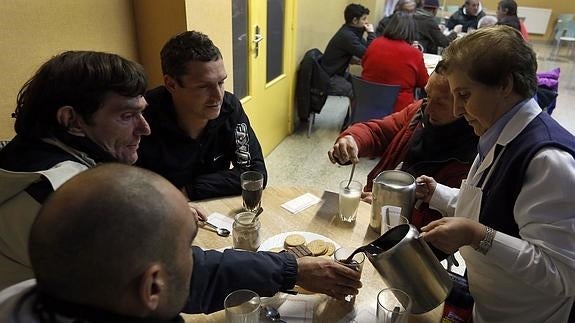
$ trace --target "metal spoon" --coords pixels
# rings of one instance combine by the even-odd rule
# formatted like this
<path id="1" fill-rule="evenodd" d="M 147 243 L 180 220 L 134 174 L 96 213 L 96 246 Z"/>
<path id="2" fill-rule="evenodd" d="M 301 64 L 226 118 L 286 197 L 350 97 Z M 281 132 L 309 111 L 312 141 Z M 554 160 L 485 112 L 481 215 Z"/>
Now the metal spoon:
<path id="1" fill-rule="evenodd" d="M 229 230 L 225 228 L 221 228 L 216 226 L 212 224 L 207 221 L 204 221 L 204 224 L 214 230 L 217 234 L 218 235 L 222 237 L 226 237 L 230 235 L 230 231 Z"/>
<path id="2" fill-rule="evenodd" d="M 265 306 L 263 307 L 265 314 L 264 312 L 265 317 L 269 319 L 273 322 L 287 323 L 286 321 L 282 320 L 280 315 L 278 311 L 274 308 L 270 306 Z"/>
<path id="3" fill-rule="evenodd" d="M 357 163 L 353 163 L 352 166 L 352 168 L 349 180 L 345 188 L 344 189 L 348 191 L 349 191 L 349 187 L 353 178 L 355 168 L 356 164 Z"/>
<path id="4" fill-rule="evenodd" d="M 260 207 L 253 218 L 251 222 L 252 223 L 254 223 L 259 216 L 263 211 L 263 207 L 260 206 Z"/>

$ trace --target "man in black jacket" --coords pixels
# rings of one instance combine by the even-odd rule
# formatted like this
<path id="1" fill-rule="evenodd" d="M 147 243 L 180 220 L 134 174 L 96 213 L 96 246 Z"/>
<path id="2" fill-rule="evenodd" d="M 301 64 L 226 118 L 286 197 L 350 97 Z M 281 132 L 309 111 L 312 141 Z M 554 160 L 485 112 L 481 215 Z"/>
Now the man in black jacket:
<path id="1" fill-rule="evenodd" d="M 344 10 L 345 23 L 336 33 L 329 42 L 322 58 L 322 66 L 330 77 L 330 87 L 328 94 L 352 97 L 353 95 L 349 73 L 347 71 L 350 63 L 358 63 L 363 56 L 367 47 L 375 37 L 374 29 L 372 24 L 368 23 L 367 19 L 370 12 L 369 9 L 359 4 L 349 4 Z M 364 39 L 364 32 L 367 32 L 367 38 Z"/>
<path id="2" fill-rule="evenodd" d="M 165 84 L 146 93 L 146 99 L 149 104 L 144 115 L 153 130 L 150 136 L 142 139 L 138 165 L 156 172 L 165 177 L 177 187 L 186 193 L 190 200 L 197 200 L 216 197 L 241 194 L 240 174 L 246 170 L 258 171 L 264 175 L 264 186 L 268 178 L 260 145 L 240 102 L 234 95 L 224 91 L 224 82 L 227 76 L 220 51 L 205 34 L 194 31 L 188 31 L 172 37 L 163 47 L 161 53 L 161 61 Z"/>
<path id="3" fill-rule="evenodd" d="M 456 25 L 462 25 L 462 31 L 467 33 L 469 28 L 477 29 L 478 22 L 485 14 L 482 10 L 481 4 L 479 0 L 465 0 L 464 5 L 451 15 L 446 24 L 446 26 L 449 30 L 453 30 Z"/>
<path id="4" fill-rule="evenodd" d="M 346 294 L 356 294 L 360 286 L 359 273 L 331 260 L 317 257 L 304 257 L 297 259 L 289 253 L 226 251 L 204 251 L 192 245 L 197 232 L 197 222 L 190 212 L 187 201 L 176 188 L 160 176 L 144 169 L 109 163 L 88 170 L 72 178 L 53 193 L 44 205 L 32 227 L 30 235 L 30 259 L 37 278 L 13 286 L 0 293 L 0 322 L 147 322 L 184 322 L 178 313 L 209 313 L 222 309 L 226 295 L 234 290 L 248 288 L 263 296 L 272 296 L 278 291 L 292 288 L 295 283 L 311 291 L 327 293 L 342 300 Z"/>

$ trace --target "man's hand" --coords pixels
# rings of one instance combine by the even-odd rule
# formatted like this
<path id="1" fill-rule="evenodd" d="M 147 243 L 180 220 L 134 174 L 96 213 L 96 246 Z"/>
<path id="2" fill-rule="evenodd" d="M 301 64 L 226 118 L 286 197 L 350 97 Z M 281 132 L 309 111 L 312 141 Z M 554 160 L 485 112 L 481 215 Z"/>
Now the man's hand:
<path id="1" fill-rule="evenodd" d="M 457 217 L 444 217 L 444 218 L 434 221 L 421 228 L 422 236 L 425 240 L 444 252 L 450 254 L 456 251 L 462 246 L 469 245 L 474 248 L 478 247 L 480 241 L 484 238 L 486 231 L 486 227 L 482 224 L 467 218 Z"/>
<path id="2" fill-rule="evenodd" d="M 429 203 L 435 191 L 437 186 L 437 182 L 433 178 L 428 176 L 423 175 L 416 178 L 416 198 L 421 200 L 427 203 Z"/>
<path id="3" fill-rule="evenodd" d="M 189 205 L 191 211 L 194 215 L 198 221 L 207 221 L 207 219 L 208 215 L 206 210 L 201 207 L 201 206 L 189 203 L 188 205 Z"/>
<path id="4" fill-rule="evenodd" d="M 297 279 L 296 284 L 311 292 L 322 293 L 338 299 L 343 300 L 348 295 L 358 295 L 358 290 L 362 285 L 360 281 L 360 273 L 335 262 L 321 257 L 302 257 L 297 259 L 298 267 Z"/>
<path id="5" fill-rule="evenodd" d="M 358 147 L 356 142 L 351 135 L 347 135 L 338 139 L 332 148 L 328 153 L 328 156 L 331 162 L 334 163 L 345 164 L 351 161 L 353 163 L 359 163 L 358 154 Z"/>
<path id="6" fill-rule="evenodd" d="M 366 23 L 364 26 L 366 31 L 369 32 L 374 32 L 374 28 L 372 24 L 370 23 Z"/>
<path id="7" fill-rule="evenodd" d="M 458 33 L 456 34 L 460 34 L 462 31 L 463 26 L 460 24 L 456 25 L 455 25 L 452 31 Z"/>

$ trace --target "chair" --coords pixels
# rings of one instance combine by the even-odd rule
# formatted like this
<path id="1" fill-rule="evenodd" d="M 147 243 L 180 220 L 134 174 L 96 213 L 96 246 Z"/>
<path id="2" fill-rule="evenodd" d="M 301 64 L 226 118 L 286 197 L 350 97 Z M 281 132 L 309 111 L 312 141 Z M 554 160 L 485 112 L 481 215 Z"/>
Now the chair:
<path id="1" fill-rule="evenodd" d="M 575 20 L 558 20 L 556 28 L 555 37 L 555 46 L 553 56 L 557 56 L 559 52 L 561 42 L 564 41 L 571 43 L 571 54 L 574 48 L 572 48 L 575 44 Z"/>
<path id="2" fill-rule="evenodd" d="M 355 101 L 351 109 L 349 124 L 375 119 L 382 118 L 392 113 L 392 112 L 400 90 L 400 85 L 392 85 L 382 84 L 366 81 L 358 77 L 354 76 L 352 78 L 352 85 L 355 97 Z"/>

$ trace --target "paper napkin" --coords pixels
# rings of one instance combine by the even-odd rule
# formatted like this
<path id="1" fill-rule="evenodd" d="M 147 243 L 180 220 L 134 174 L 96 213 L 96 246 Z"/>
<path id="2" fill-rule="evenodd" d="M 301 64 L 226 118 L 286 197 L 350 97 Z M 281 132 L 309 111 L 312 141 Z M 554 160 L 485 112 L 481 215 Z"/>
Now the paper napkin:
<path id="1" fill-rule="evenodd" d="M 322 199 L 310 193 L 306 193 L 281 205 L 285 209 L 294 214 L 302 211 L 313 205 L 318 204 Z"/>

